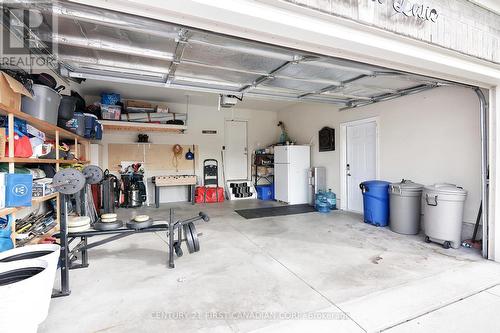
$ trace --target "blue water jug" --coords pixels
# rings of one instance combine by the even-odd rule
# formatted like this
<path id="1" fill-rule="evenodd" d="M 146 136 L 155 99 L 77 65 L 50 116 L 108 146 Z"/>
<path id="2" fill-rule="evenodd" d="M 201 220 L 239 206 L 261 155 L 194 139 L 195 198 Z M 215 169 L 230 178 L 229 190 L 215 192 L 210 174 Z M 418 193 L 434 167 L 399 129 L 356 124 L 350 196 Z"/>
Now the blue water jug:
<path id="1" fill-rule="evenodd" d="M 330 204 L 327 199 L 326 193 L 325 193 L 321 191 L 316 194 L 315 205 L 315 207 L 318 212 L 325 213 L 329 213 L 330 211 Z"/>
<path id="2" fill-rule="evenodd" d="M 326 199 L 330 206 L 330 209 L 335 210 L 336 208 L 336 195 L 330 188 L 325 194 Z"/>

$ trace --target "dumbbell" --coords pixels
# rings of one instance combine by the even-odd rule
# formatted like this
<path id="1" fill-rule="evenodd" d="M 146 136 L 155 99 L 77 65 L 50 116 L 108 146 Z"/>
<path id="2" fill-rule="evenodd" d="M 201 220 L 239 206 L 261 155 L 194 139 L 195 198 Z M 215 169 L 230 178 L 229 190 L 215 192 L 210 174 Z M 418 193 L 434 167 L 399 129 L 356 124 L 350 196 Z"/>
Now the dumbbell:
<path id="1" fill-rule="evenodd" d="M 69 168 L 61 170 L 54 175 L 53 180 L 52 186 L 59 192 L 67 195 L 76 193 L 82 190 L 86 184 L 95 184 L 100 183 L 104 176 L 102 169 L 97 166 L 93 165 L 87 165 L 81 172 L 73 168 Z"/>

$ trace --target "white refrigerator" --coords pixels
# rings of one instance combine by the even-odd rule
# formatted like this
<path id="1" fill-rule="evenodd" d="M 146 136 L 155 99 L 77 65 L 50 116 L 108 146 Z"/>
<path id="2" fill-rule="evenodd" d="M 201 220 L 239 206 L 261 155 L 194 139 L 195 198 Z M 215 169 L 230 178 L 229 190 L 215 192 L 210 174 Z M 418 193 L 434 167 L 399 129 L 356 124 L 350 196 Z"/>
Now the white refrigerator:
<path id="1" fill-rule="evenodd" d="M 274 172 L 275 200 L 282 201 L 291 204 L 308 204 L 309 183 L 308 174 L 310 166 L 310 146 L 296 145 L 290 145 L 288 146 L 278 146 L 274 147 Z"/>

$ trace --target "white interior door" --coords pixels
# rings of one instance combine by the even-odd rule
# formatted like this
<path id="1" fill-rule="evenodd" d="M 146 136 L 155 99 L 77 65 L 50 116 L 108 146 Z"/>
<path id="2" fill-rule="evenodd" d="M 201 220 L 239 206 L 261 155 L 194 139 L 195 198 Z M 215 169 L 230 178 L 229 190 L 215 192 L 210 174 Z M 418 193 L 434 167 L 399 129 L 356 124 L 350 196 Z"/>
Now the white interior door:
<path id="1" fill-rule="evenodd" d="M 346 153 L 347 201 L 347 210 L 357 212 L 363 212 L 363 203 L 362 194 L 359 185 L 364 181 L 376 179 L 377 143 L 377 123 L 373 121 L 346 127 Z"/>
<path id="2" fill-rule="evenodd" d="M 229 120 L 225 122 L 225 153 L 224 151 L 225 174 L 226 180 L 244 180 L 248 179 L 248 159 L 247 136 L 247 121 L 237 121 Z"/>

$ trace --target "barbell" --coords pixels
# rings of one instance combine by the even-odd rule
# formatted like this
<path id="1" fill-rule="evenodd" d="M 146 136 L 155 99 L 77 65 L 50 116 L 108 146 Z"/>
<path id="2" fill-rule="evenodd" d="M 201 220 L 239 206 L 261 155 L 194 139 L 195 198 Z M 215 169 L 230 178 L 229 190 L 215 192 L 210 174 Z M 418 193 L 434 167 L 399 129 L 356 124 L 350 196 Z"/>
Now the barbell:
<path id="1" fill-rule="evenodd" d="M 102 181 L 104 174 L 101 168 L 97 166 L 93 165 L 85 166 L 81 172 L 73 168 L 67 168 L 59 171 L 53 176 L 52 186 L 59 192 L 67 195 L 74 194 L 82 190 L 86 184 L 96 184 Z"/>

